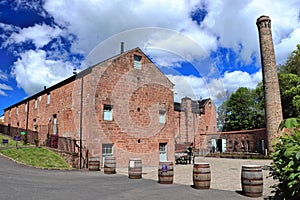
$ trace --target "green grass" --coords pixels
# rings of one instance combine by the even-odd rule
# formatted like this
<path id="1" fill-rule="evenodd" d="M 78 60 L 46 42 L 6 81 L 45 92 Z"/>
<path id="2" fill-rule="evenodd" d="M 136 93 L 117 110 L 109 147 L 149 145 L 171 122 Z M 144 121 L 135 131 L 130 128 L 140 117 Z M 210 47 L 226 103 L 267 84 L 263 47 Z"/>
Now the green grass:
<path id="1" fill-rule="evenodd" d="M 65 160 L 58 154 L 50 150 L 44 148 L 38 147 L 36 147 L 32 145 L 24 145 L 22 141 L 18 142 L 18 146 L 21 148 L 16 148 L 16 141 L 15 141 L 7 136 L 0 134 L 0 154 L 2 154 L 15 160 L 26 165 L 42 168 L 55 169 L 71 169 L 71 168 Z M 8 144 L 2 144 L 2 139 L 8 139 Z"/>
<path id="2" fill-rule="evenodd" d="M 1 134 L 0 135 L 0 147 L 16 147 L 16 144 L 17 142 L 8 136 Z M 24 146 L 24 142 L 22 141 L 18 141 L 18 146 L 21 147 L 19 146 Z M 8 144 L 4 144 L 2 143 L 2 139 L 8 139 Z"/>
<path id="3" fill-rule="evenodd" d="M 0 154 L 1 153 L 17 161 L 27 165 L 44 168 L 63 169 L 71 169 L 71 168 L 61 156 L 50 150 L 42 148 L 30 147 L 32 148 L 11 148 L 3 150 L 0 150 Z"/>

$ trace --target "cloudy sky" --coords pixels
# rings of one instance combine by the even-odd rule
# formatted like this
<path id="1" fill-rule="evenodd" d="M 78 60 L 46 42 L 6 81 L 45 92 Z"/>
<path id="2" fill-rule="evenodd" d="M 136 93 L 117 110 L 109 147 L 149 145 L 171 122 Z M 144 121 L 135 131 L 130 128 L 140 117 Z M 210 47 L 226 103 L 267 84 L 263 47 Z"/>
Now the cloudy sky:
<path id="1" fill-rule="evenodd" d="M 125 50 L 129 50 L 138 46 L 146 53 L 169 78 L 175 85 L 175 101 L 184 96 L 190 96 L 195 99 L 211 97 L 216 104 L 220 104 L 225 98 L 239 87 L 255 88 L 262 78 L 259 51 L 258 34 L 255 22 L 260 15 L 269 15 L 272 21 L 272 31 L 277 63 L 282 64 L 300 41 L 300 0 L 291 0 L 287 1 L 277 0 L 213 0 L 175 0 L 133 0 L 129 1 L 113 0 L 87 0 L 83 1 L 73 0 L 1 0 L 0 5 L 0 115 L 3 114 L 3 109 L 21 100 L 42 90 L 44 86 L 48 87 L 72 75 L 73 69 L 81 70 L 95 63 L 120 53 L 120 41 L 125 42 Z"/>

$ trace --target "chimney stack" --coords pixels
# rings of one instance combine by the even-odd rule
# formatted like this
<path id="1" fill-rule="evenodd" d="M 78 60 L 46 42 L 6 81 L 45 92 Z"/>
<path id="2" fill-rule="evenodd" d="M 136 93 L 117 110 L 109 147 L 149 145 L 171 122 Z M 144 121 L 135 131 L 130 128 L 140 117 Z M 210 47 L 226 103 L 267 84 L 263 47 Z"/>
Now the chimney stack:
<path id="1" fill-rule="evenodd" d="M 272 144 L 273 140 L 277 137 L 277 132 L 279 125 L 283 119 L 282 112 L 280 91 L 275 58 L 274 47 L 272 38 L 271 27 L 271 19 L 267 16 L 262 16 L 257 19 L 256 23 L 258 30 L 259 34 L 259 38 L 261 59 L 263 79 L 263 83 L 265 100 L 265 112 L 266 124 L 268 140 L 267 146 L 269 151 L 273 151 L 273 147 Z"/>
<path id="2" fill-rule="evenodd" d="M 120 51 L 121 54 L 124 53 L 124 42 L 121 42 L 121 53 Z"/>

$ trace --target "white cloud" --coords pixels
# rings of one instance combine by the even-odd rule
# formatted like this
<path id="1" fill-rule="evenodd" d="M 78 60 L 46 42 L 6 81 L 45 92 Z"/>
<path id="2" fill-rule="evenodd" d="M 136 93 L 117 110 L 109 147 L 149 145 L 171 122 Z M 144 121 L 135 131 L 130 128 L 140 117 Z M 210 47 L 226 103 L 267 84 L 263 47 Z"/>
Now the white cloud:
<path id="1" fill-rule="evenodd" d="M 194 76 L 187 76 L 182 81 L 179 76 L 167 75 L 173 79 L 182 87 L 176 89 L 180 94 L 186 91 L 182 85 L 193 89 L 188 95 L 206 98 L 209 92 L 215 99 L 219 99 L 227 95 L 226 91 L 233 91 L 241 86 L 254 88 L 261 79 L 260 71 L 254 74 L 244 72 L 243 66 L 250 63 L 255 56 L 260 67 L 258 33 L 255 21 L 261 15 L 269 15 L 272 21 L 272 30 L 277 62 L 282 63 L 295 48 L 300 36 L 299 8 L 300 0 L 280 1 L 264 0 L 249 0 L 245 1 L 235 0 L 228 1 L 216 0 L 170 1 L 166 0 L 158 1 L 149 0 L 139 1 L 126 1 L 114 0 L 106 1 L 90 0 L 82 2 L 75 0 L 66 1 L 56 0 L 46 0 L 43 5 L 44 9 L 52 16 L 56 24 L 63 28 L 43 24 L 21 29 L 0 24 L 1 27 L 14 32 L 7 40 L 6 45 L 31 41 L 37 49 L 36 51 L 27 51 L 21 54 L 19 60 L 13 65 L 13 73 L 19 85 L 29 94 L 38 91 L 45 85 L 49 85 L 58 81 L 72 73 L 73 65 L 63 59 L 54 60 L 46 57 L 46 52 L 38 49 L 48 44 L 51 40 L 60 36 L 67 36 L 72 33 L 77 37 L 73 41 L 71 50 L 76 53 L 80 52 L 93 61 L 99 61 L 119 53 L 119 43 L 124 40 L 126 50 L 139 46 L 163 66 L 178 66 L 181 61 L 188 61 L 196 65 L 200 58 L 206 58 L 219 47 L 229 48 L 236 52 L 238 56 L 236 63 L 241 63 L 239 71 L 225 73 L 218 78 L 198 78 Z M 209 12 L 200 26 L 191 19 L 190 13 L 196 8 L 203 6 Z M 54 51 L 52 57 L 59 57 L 60 51 Z M 201 89 L 207 87 L 207 92 Z"/>
<path id="2" fill-rule="evenodd" d="M 45 45 L 49 43 L 52 39 L 57 37 L 63 33 L 61 29 L 56 26 L 57 27 L 51 27 L 45 24 L 41 25 L 37 24 L 34 26 L 30 27 L 21 29 L 19 32 L 15 32 L 11 34 L 7 41 L 4 44 L 4 46 L 9 46 L 7 45 L 22 43 L 28 41 L 32 41 L 36 48 L 41 48 Z"/>
<path id="3" fill-rule="evenodd" d="M 0 90 L 12 90 L 12 87 L 9 86 L 5 84 L 0 83 Z"/>
<path id="4" fill-rule="evenodd" d="M 84 4 L 75 0 L 70 2 L 58 1 L 51 0 L 45 3 L 44 8 L 55 18 L 56 22 L 67 27 L 67 29 L 78 37 L 78 42 L 73 44 L 73 49 L 80 49 L 87 55 L 96 45 L 114 35 L 124 31 L 139 28 L 155 27 L 160 28 L 166 28 L 176 32 L 180 32 L 193 39 L 206 50 L 216 49 L 216 39 L 210 35 L 205 34 L 190 18 L 190 11 L 194 8 L 194 4 L 190 4 L 185 1 L 152 1 L 148 0 L 144 1 L 132 1 L 128 2 L 122 1 L 85 1 Z M 140 44 L 141 40 L 145 43 L 149 41 L 149 45 L 161 43 L 162 45 L 170 43 L 170 38 L 166 38 L 165 34 L 154 34 L 151 38 L 144 35 L 135 35 L 136 44 Z M 187 49 L 188 45 L 180 43 L 182 41 L 173 40 L 173 46 L 175 47 Z M 79 17 L 75 13 L 83 13 Z M 117 49 L 119 47 L 110 47 Z"/>
<path id="5" fill-rule="evenodd" d="M 240 87 L 245 87 L 254 89 L 257 85 L 262 79 L 262 73 L 263 72 L 259 71 L 253 74 L 250 74 L 246 72 L 239 71 L 227 72 L 222 77 L 209 79 L 205 78 L 192 76 L 174 75 L 167 75 L 168 78 L 175 84 L 174 89 L 175 97 L 175 101 L 180 101 L 181 98 L 188 96 L 194 99 L 207 98 L 212 98 L 212 99 L 216 105 L 220 105 L 228 96 L 230 94 L 236 91 Z"/>
<path id="6" fill-rule="evenodd" d="M 25 92 L 29 95 L 31 95 L 42 90 L 44 86 L 51 86 L 59 82 L 65 78 L 71 76 L 74 68 L 72 64 L 68 62 L 64 62 L 60 60 L 51 60 L 46 57 L 46 52 L 42 50 L 32 51 L 34 50 L 30 50 L 20 54 L 20 58 L 15 62 L 11 73 L 15 78 L 19 87 L 23 88 Z"/>
<path id="7" fill-rule="evenodd" d="M 7 95 L 5 91 L 6 90 L 13 90 L 12 87 L 4 83 L 0 83 L 0 96 L 7 96 Z M 8 77 L 7 74 L 0 69 L 0 80 L 3 81 L 8 81 Z"/>
<path id="8" fill-rule="evenodd" d="M 213 33 L 220 37 L 219 41 L 221 46 L 234 49 L 240 55 L 240 59 L 245 63 L 250 63 L 253 55 L 259 58 L 259 53 L 258 32 L 255 23 L 257 18 L 262 15 L 269 15 L 272 21 L 272 31 L 275 49 L 281 49 L 275 52 L 277 58 L 280 58 L 278 63 L 283 62 L 286 57 L 294 50 L 297 43 L 299 43 L 299 36 L 297 41 L 296 39 L 296 35 L 292 35 L 293 30 L 300 27 L 299 18 L 299 8 L 300 0 L 282 1 L 265 0 L 265 1 L 258 0 L 238 1 L 240 0 L 230 1 L 225 1 L 221 0 L 209 1 L 205 1 L 209 12 L 202 25 L 204 29 L 208 29 Z M 289 44 L 294 42 L 294 46 Z"/>
<path id="9" fill-rule="evenodd" d="M 189 37 L 193 40 L 207 52 L 215 51 L 218 45 L 224 47 L 233 49 L 239 56 L 241 63 L 247 64 L 251 63 L 253 56 L 259 57 L 259 53 L 258 34 L 255 22 L 260 15 L 269 15 L 272 20 L 273 35 L 275 43 L 275 49 L 281 49 L 276 52 L 276 57 L 280 58 L 279 63 L 281 63 L 294 48 L 295 50 L 295 45 L 290 45 L 291 41 L 295 41 L 297 37 L 292 35 L 292 31 L 299 26 L 299 0 L 292 0 L 287 2 L 267 0 L 262 2 L 261 0 L 254 0 L 242 1 L 238 0 L 228 1 L 219 0 L 211 1 L 206 0 L 192 1 L 154 1 L 150 0 L 125 2 L 127 1 L 85 1 L 84 3 L 74 0 L 66 2 L 58 0 L 45 1 L 44 7 L 54 18 L 57 23 L 64 26 L 78 37 L 78 41 L 73 44 L 73 51 L 82 51 L 86 55 L 98 44 L 110 37 L 123 31 L 138 28 L 153 27 L 166 28 L 183 34 Z M 171 45 L 179 51 L 190 52 L 192 48 L 187 44 L 182 43 L 174 38 L 166 38 L 165 35 L 159 35 L 155 37 L 146 37 L 143 35 L 135 35 L 137 43 L 140 45 L 142 41 L 150 46 L 153 44 Z M 197 6 L 201 8 L 201 4 L 209 12 L 200 27 L 191 19 L 190 14 Z M 175 60 L 170 58 L 170 62 L 174 64 Z M 113 48 L 118 49 L 115 45 Z"/>

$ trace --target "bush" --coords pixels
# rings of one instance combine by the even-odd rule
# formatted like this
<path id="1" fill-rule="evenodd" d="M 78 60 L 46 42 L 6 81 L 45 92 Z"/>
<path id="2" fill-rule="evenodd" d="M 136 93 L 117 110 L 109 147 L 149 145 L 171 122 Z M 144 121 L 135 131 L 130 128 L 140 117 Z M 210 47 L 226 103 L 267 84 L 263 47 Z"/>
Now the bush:
<path id="1" fill-rule="evenodd" d="M 286 120 L 282 123 L 281 128 L 288 128 L 286 132 L 285 132 L 279 137 L 274 146 L 274 153 L 272 154 L 273 158 L 273 170 L 270 172 L 274 179 L 279 181 L 278 185 L 275 186 L 276 190 L 276 197 L 279 199 L 293 200 L 300 199 L 300 131 L 299 127 L 300 127 L 299 119 L 294 118 Z"/>

